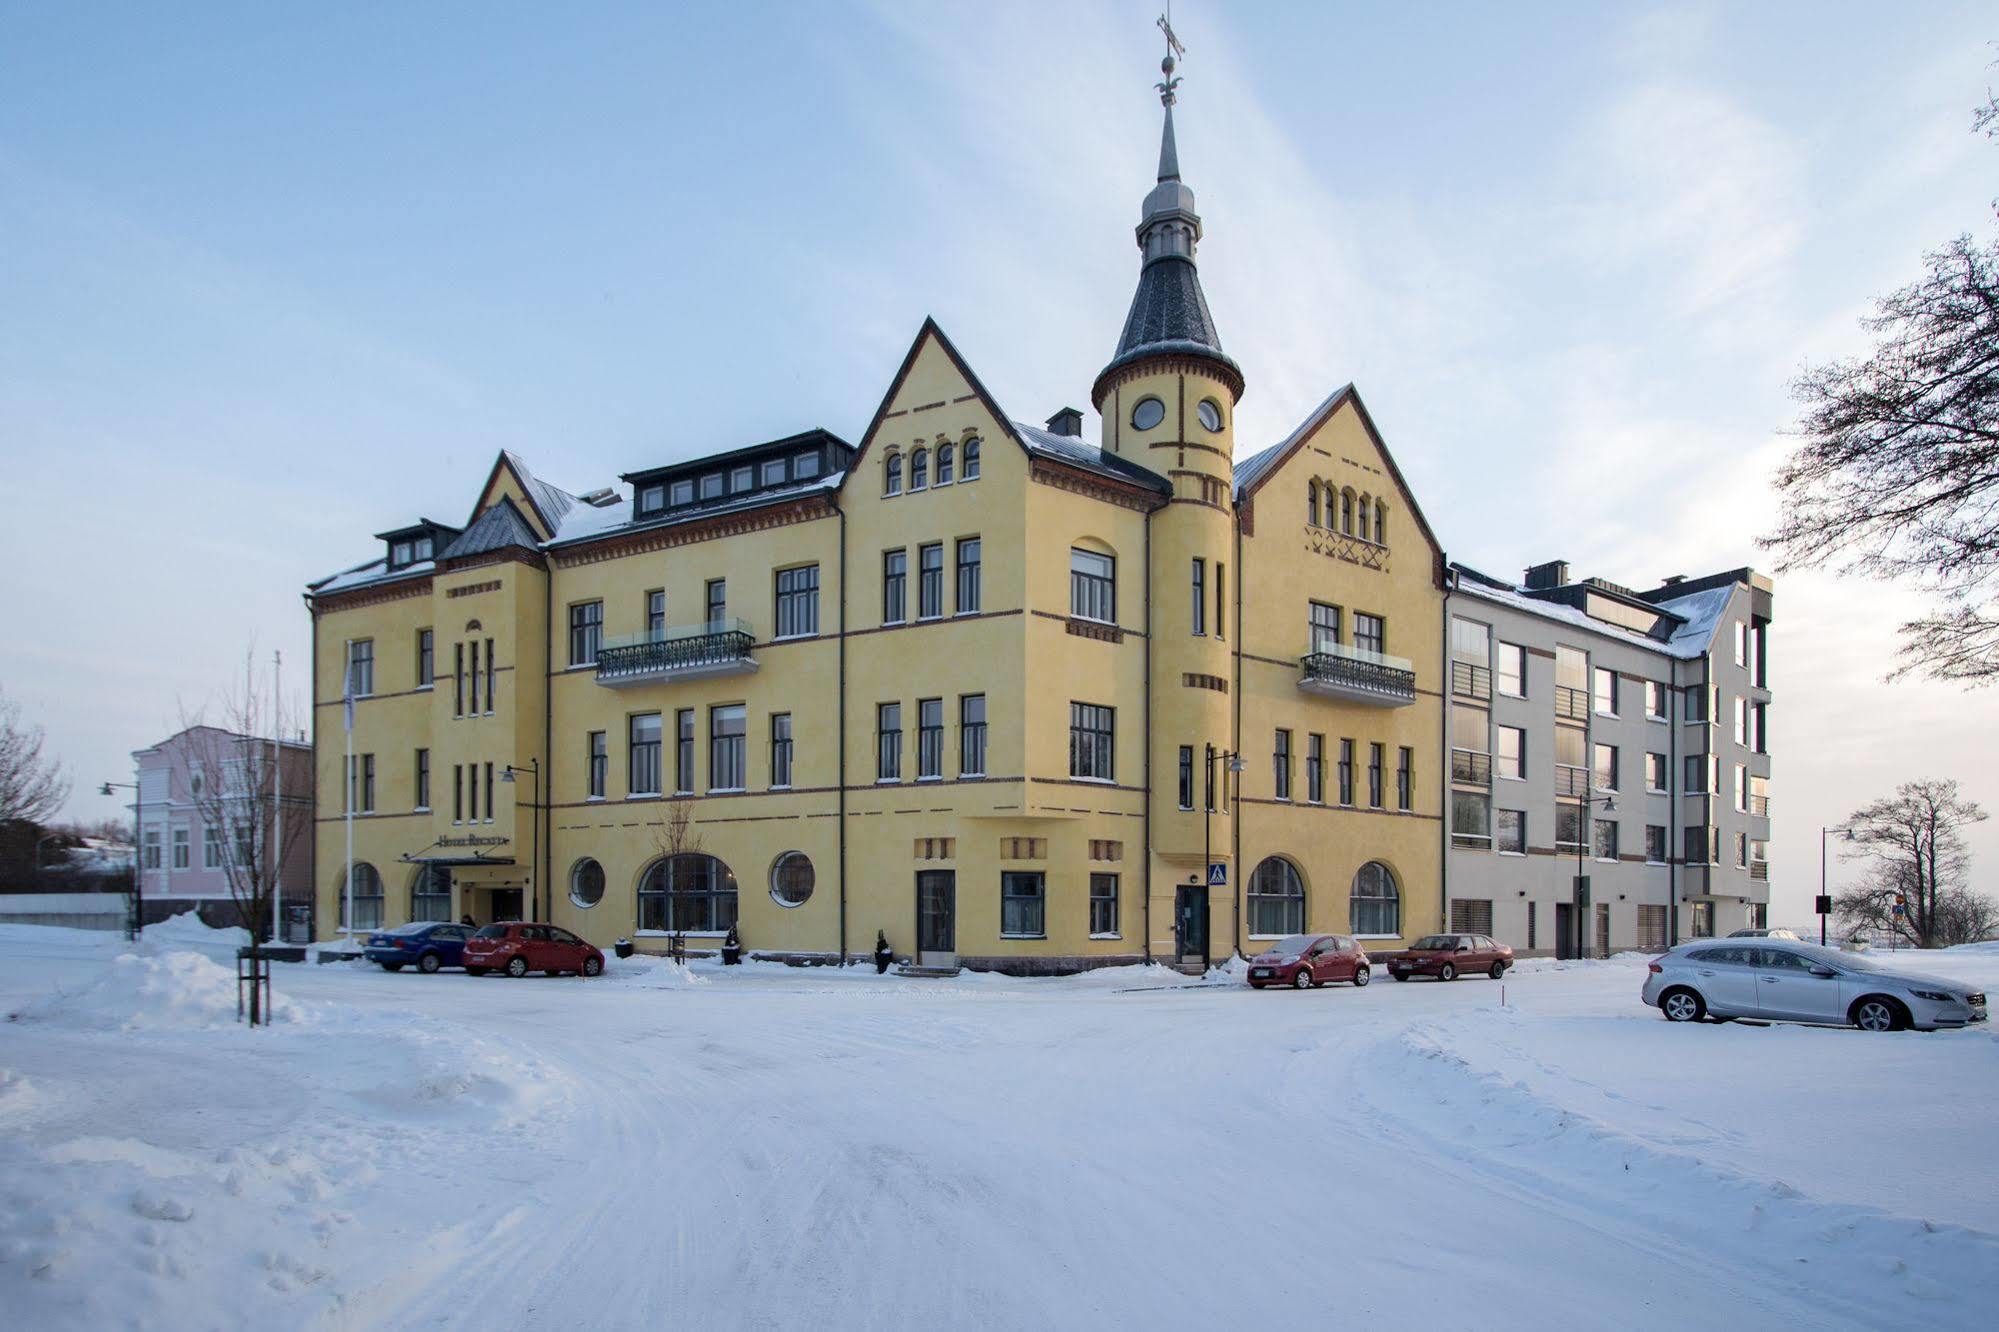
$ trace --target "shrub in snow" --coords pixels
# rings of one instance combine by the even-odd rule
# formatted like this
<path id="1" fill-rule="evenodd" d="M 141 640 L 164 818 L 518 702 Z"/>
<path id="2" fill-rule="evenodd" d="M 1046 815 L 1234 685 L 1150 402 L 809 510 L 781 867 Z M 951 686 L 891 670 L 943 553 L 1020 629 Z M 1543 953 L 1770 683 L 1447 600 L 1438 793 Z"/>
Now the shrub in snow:
<path id="1" fill-rule="evenodd" d="M 237 1024 L 237 984 L 234 972 L 197 953 L 182 951 L 157 956 L 121 955 L 79 990 L 54 992 L 9 1015 L 10 1020 L 39 1021 L 104 1030 L 142 1030 Z M 299 1021 L 304 1013 L 297 1004 L 280 996 L 273 996 L 271 1020 L 282 1022 Z"/>

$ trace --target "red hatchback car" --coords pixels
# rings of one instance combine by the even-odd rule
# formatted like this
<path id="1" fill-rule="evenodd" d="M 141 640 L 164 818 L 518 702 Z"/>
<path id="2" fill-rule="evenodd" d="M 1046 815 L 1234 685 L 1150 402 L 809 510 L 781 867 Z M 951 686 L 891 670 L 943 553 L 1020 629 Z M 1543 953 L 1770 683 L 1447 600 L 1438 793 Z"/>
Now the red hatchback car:
<path id="1" fill-rule="evenodd" d="M 1354 937 L 1341 935 L 1301 935 L 1285 938 L 1250 961 L 1249 983 L 1254 989 L 1281 985 L 1305 990 L 1321 984 L 1345 981 L 1358 986 L 1366 986 L 1371 978 L 1370 958 Z"/>
<path id="2" fill-rule="evenodd" d="M 1398 981 L 1404 981 L 1415 975 L 1430 975 L 1442 981 L 1454 980 L 1461 975 L 1483 973 L 1500 980 L 1514 962 L 1513 949 L 1486 936 L 1466 934 L 1424 936 L 1406 950 L 1390 955 L 1386 961 L 1390 974 Z"/>
<path id="3" fill-rule="evenodd" d="M 517 978 L 536 970 L 553 975 L 569 972 L 594 977 L 602 972 L 605 960 L 601 951 L 563 928 L 547 924 L 504 922 L 481 927 L 463 946 L 463 964 L 469 975 L 480 976 L 496 970 Z"/>

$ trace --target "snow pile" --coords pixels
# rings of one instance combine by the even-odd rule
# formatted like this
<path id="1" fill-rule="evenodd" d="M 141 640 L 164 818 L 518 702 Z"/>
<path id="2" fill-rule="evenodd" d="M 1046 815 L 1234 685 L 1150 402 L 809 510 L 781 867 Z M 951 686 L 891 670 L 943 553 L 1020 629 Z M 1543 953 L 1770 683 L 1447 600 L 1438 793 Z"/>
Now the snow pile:
<path id="1" fill-rule="evenodd" d="M 639 988 L 660 989 L 675 989 L 706 984 L 706 980 L 688 964 L 657 956 L 637 954 L 627 959 L 606 958 L 605 977 Z"/>
<path id="2" fill-rule="evenodd" d="M 235 974 L 199 953 L 180 951 L 157 956 L 120 955 L 78 990 L 58 990 L 8 1015 L 10 1020 L 45 1022 L 94 1030 L 129 1031 L 209 1027 L 239 1023 Z M 295 1022 L 304 1018 L 304 1010 L 296 1003 L 274 993 L 271 1016 L 275 1022 Z"/>
<path id="3" fill-rule="evenodd" d="M 149 944 L 168 949 L 200 948 L 204 950 L 222 948 L 231 950 L 248 945 L 251 941 L 247 931 L 239 927 L 218 928 L 206 925 L 195 911 L 190 910 L 175 915 L 159 923 L 145 926 L 141 938 Z"/>

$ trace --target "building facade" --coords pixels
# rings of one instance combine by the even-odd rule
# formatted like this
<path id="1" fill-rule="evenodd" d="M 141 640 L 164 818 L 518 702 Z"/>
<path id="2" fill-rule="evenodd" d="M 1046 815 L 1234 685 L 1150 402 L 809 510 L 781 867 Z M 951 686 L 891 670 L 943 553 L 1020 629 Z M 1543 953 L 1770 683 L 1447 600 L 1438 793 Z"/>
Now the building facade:
<path id="1" fill-rule="evenodd" d="M 1534 566 L 1517 586 L 1454 564 L 1450 572 L 1449 762 L 1451 839 L 1447 870 L 1450 928 L 1493 935 L 1525 953 L 1596 956 L 1633 948 L 1663 949 L 1682 940 L 1765 924 L 1768 900 L 1769 784 L 1767 634 L 1772 614 L 1772 584 L 1751 569 L 1738 569 L 1638 592 L 1594 578 L 1570 582 L 1566 563 Z"/>
<path id="2" fill-rule="evenodd" d="M 230 865 L 261 864 L 267 854 L 282 860 L 276 867 L 281 916 L 295 924 L 292 933 L 308 930 L 313 901 L 314 825 L 309 813 L 315 780 L 312 745 L 302 740 L 277 741 L 196 725 L 135 753 L 135 821 L 139 831 L 139 882 L 144 924 L 194 910 L 207 925 L 243 925 L 231 886 Z"/>
<path id="3" fill-rule="evenodd" d="M 1157 180 L 1140 213 L 1140 280 L 1114 355 L 1091 386 L 1101 442 L 1087 443 L 1074 408 L 1033 427 L 1009 417 L 935 323 L 925 321 L 857 444 L 822 431 L 624 473 L 619 484 L 576 494 L 541 481 L 510 453 L 494 462 L 462 527 L 425 519 L 378 534 L 382 555 L 307 589 L 314 633 L 321 934 L 415 918 L 548 919 L 601 944 L 717 946 L 733 928 L 751 953 L 812 961 L 868 953 L 878 937 L 916 964 L 1041 971 L 1150 960 L 1198 964 L 1300 931 L 1352 931 L 1387 945 L 1439 927 L 1444 903 L 1445 558 L 1357 393 L 1339 389 L 1285 440 L 1237 462 L 1234 417 L 1246 380 L 1222 348 L 1194 263 L 1202 224 L 1177 162 L 1169 89 Z"/>

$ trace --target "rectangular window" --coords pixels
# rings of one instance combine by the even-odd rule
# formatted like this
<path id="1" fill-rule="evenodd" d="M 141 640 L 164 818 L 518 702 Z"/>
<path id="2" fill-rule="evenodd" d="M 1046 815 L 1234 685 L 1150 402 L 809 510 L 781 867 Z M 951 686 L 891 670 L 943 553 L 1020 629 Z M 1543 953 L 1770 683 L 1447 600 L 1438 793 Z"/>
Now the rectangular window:
<path id="1" fill-rule="evenodd" d="M 647 592 L 645 601 L 646 615 L 646 637 L 648 642 L 658 642 L 663 640 L 667 626 L 666 609 L 666 599 L 664 590 L 656 589 Z"/>
<path id="2" fill-rule="evenodd" d="M 918 779 L 941 779 L 945 729 L 942 698 L 918 699 Z"/>
<path id="3" fill-rule="evenodd" d="M 784 484 L 787 479 L 787 464 L 785 459 L 778 458 L 765 460 L 760 467 L 760 485 L 770 487 Z"/>
<path id="4" fill-rule="evenodd" d="M 671 483 L 669 492 L 671 504 L 677 507 L 695 502 L 695 485 L 693 479 L 681 479 Z"/>
<path id="5" fill-rule="evenodd" d="M 695 711 L 689 707 L 676 711 L 675 791 L 679 794 L 691 794 L 695 786 Z"/>
<path id="6" fill-rule="evenodd" d="M 977 614 L 982 607 L 982 544 L 980 538 L 960 538 L 956 544 L 956 588 L 955 613 L 959 615 Z"/>
<path id="7" fill-rule="evenodd" d="M 901 777 L 901 711 L 899 703 L 882 703 L 877 706 L 877 781 L 899 781 Z"/>
<path id="8" fill-rule="evenodd" d="M 365 697 L 374 693 L 373 665 L 373 645 L 371 639 L 357 639 L 349 641 L 347 665 L 349 693 L 356 697 Z"/>
<path id="9" fill-rule="evenodd" d="M 1450 927 L 1453 932 L 1490 936 L 1492 929 L 1492 899 L 1451 899 Z"/>
<path id="10" fill-rule="evenodd" d="M 1733 788 L 1734 806 L 1737 812 L 1749 813 L 1749 781 L 1746 765 L 1736 764 L 1733 768 L 1734 783 Z"/>
<path id="11" fill-rule="evenodd" d="M 919 547 L 919 619 L 939 618 L 943 613 L 943 546 L 941 542 L 925 544 Z"/>
<path id="12" fill-rule="evenodd" d="M 485 642 L 486 676 L 486 694 L 485 713 L 491 715 L 496 709 L 496 656 L 493 639 L 487 638 Z"/>
<path id="13" fill-rule="evenodd" d="M 1273 758 L 1274 770 L 1274 796 L 1280 800 L 1289 800 L 1291 796 L 1292 756 L 1292 734 L 1289 729 L 1279 728 L 1275 731 Z"/>
<path id="14" fill-rule="evenodd" d="M 357 808 L 361 812 L 371 813 L 375 811 L 375 755 L 371 753 L 359 755 L 360 763 L 360 803 Z"/>
<path id="15" fill-rule="evenodd" d="M 569 606 L 569 665 L 574 666 L 590 665 L 596 662 L 601 642 L 603 605 L 601 601 L 593 601 Z"/>
<path id="16" fill-rule="evenodd" d="M 1310 803 L 1323 804 L 1325 797 L 1325 737 L 1321 734 L 1313 733 L 1308 736 L 1308 745 L 1306 761 L 1307 799 Z"/>
<path id="17" fill-rule="evenodd" d="M 419 688 L 431 687 L 434 682 L 434 634 L 432 629 L 427 628 L 418 630 L 416 648 L 416 683 Z"/>
<path id="18" fill-rule="evenodd" d="M 1001 935 L 1010 938 L 1041 938 L 1045 936 L 1045 875 L 1040 872 L 1002 872 L 1002 898 Z"/>
<path id="19" fill-rule="evenodd" d="M 1530 899 L 1527 903 L 1527 945 L 1529 949 L 1537 948 L 1537 904 Z"/>
<path id="20" fill-rule="evenodd" d="M 465 644 L 461 642 L 454 644 L 454 716 L 463 716 L 465 712 L 464 666 Z"/>
<path id="21" fill-rule="evenodd" d="M 1225 565 L 1218 561 L 1215 566 L 1215 588 L 1214 599 L 1215 605 L 1214 630 L 1216 638 L 1226 638 Z"/>
<path id="22" fill-rule="evenodd" d="M 1452 791 L 1452 845 L 1471 848 L 1484 848 L 1491 844 L 1490 811 L 1489 797 L 1482 792 Z"/>
<path id="23" fill-rule="evenodd" d="M 1340 742 L 1338 769 L 1338 782 L 1339 804 L 1351 807 L 1354 803 L 1354 782 L 1355 742 L 1351 739 L 1343 738 Z"/>
<path id="24" fill-rule="evenodd" d="M 726 579 L 707 580 L 705 587 L 705 623 L 713 633 L 728 620 Z"/>
<path id="25" fill-rule="evenodd" d="M 1111 873 L 1092 873 L 1090 877 L 1090 933 L 1093 938 L 1115 938 L 1119 936 L 1119 875 Z"/>
<path id="26" fill-rule="evenodd" d="M 778 713 L 771 716 L 770 786 L 774 789 L 784 789 L 793 785 L 793 734 L 791 713 Z"/>
<path id="27" fill-rule="evenodd" d="M 1479 667 L 1490 666 L 1490 638 L 1488 626 L 1481 622 L 1453 616 L 1450 623 L 1450 645 L 1452 661 Z"/>
<path id="28" fill-rule="evenodd" d="M 1357 612 L 1354 616 L 1354 646 L 1364 652 L 1380 655 L 1385 654 L 1385 619 L 1379 616 Z"/>
<path id="29" fill-rule="evenodd" d="M 1619 824 L 1613 820 L 1597 819 L 1594 823 L 1594 857 L 1600 860 L 1616 860 L 1619 852 Z"/>
<path id="30" fill-rule="evenodd" d="M 1502 641 L 1497 644 L 1496 658 L 1497 691 L 1502 695 L 1525 698 L 1527 691 L 1527 675 L 1526 654 L 1523 646 Z"/>
<path id="31" fill-rule="evenodd" d="M 1398 763 L 1396 775 L 1397 789 L 1397 808 L 1404 811 L 1412 810 L 1413 794 L 1413 749 L 1405 746 L 1399 748 Z"/>
<path id="32" fill-rule="evenodd" d="M 1734 643 L 1734 659 L 1737 666 L 1747 667 L 1748 663 L 1748 624 L 1743 621 L 1735 621 L 1733 625 Z"/>
<path id="33" fill-rule="evenodd" d="M 1645 853 L 1647 862 L 1653 864 L 1663 864 L 1667 862 L 1667 828 L 1661 825 L 1647 825 L 1645 831 L 1646 840 Z"/>
<path id="34" fill-rule="evenodd" d="M 780 570 L 775 574 L 776 638 L 811 636 L 819 631 L 819 567 L 815 564 L 799 568 Z"/>
<path id="35" fill-rule="evenodd" d="M 1341 608 L 1335 605 L 1313 601 L 1309 605 L 1309 627 L 1310 651 L 1314 654 L 1325 654 L 1335 652 L 1341 640 Z"/>
<path id="36" fill-rule="evenodd" d="M 1600 715 L 1616 716 L 1618 712 L 1618 678 L 1614 670 L 1598 666 L 1593 673 L 1593 709 Z"/>
<path id="37" fill-rule="evenodd" d="M 1526 816 L 1524 810 L 1500 809 L 1495 811 L 1494 818 L 1495 849 L 1503 853 L 1522 854 L 1526 853 Z"/>
<path id="38" fill-rule="evenodd" d="M 463 823 L 465 815 L 464 794 L 464 765 L 453 765 L 453 823 Z"/>
<path id="39" fill-rule="evenodd" d="M 984 694 L 960 696 L 960 766 L 959 773 L 961 777 L 982 776 L 986 773 L 987 743 L 986 702 Z"/>
<path id="40" fill-rule="evenodd" d="M 206 825 L 203 830 L 203 868 L 212 870 L 220 868 L 222 861 L 222 842 L 220 829 L 212 825 Z"/>
<path id="41" fill-rule="evenodd" d="M 1557 803 L 1555 810 L 1556 846 L 1572 851 L 1583 844 L 1584 834 L 1584 808 L 1578 804 Z"/>
<path id="42" fill-rule="evenodd" d="M 666 490 L 662 483 L 652 483 L 642 487 L 637 491 L 636 506 L 638 516 L 644 516 L 656 512 L 665 506 Z"/>
<path id="43" fill-rule="evenodd" d="M 1191 566 L 1191 634 L 1204 636 L 1206 624 L 1206 561 L 1202 558 L 1194 557 Z"/>
<path id="44" fill-rule="evenodd" d="M 1193 746 L 1179 746 L 1178 783 L 1178 807 L 1183 810 L 1194 809 L 1194 751 Z"/>
<path id="45" fill-rule="evenodd" d="M 608 773 L 608 758 L 607 733 L 603 731 L 588 732 L 586 757 L 587 775 L 587 796 L 592 799 L 605 799 Z"/>
<path id="46" fill-rule="evenodd" d="M 1073 617 L 1114 624 L 1116 616 L 1114 581 L 1115 561 L 1110 557 L 1086 550 L 1071 548 L 1071 613 Z"/>
<path id="47" fill-rule="evenodd" d="M 745 790 L 747 777 L 746 744 L 746 708 L 742 705 L 721 705 L 710 707 L 710 738 L 709 791 Z"/>
<path id="48" fill-rule="evenodd" d="M 1702 685 L 1688 685 L 1683 690 L 1683 719 L 1690 723 L 1708 721 L 1707 698 L 1707 691 Z"/>
<path id="49" fill-rule="evenodd" d="M 1070 756 L 1072 778 L 1109 781 L 1114 780 L 1114 708 L 1071 701 Z"/>
<path id="50" fill-rule="evenodd" d="M 1749 863 L 1749 840 L 1747 834 L 1739 832 L 1736 835 L 1737 863 L 1739 868 L 1747 868 Z"/>
<path id="51" fill-rule="evenodd" d="M 1694 825 L 1683 828 L 1683 860 L 1690 865 L 1709 863 L 1708 853 L 1710 841 L 1707 827 L 1700 825 Z"/>
<path id="52" fill-rule="evenodd" d="M 1598 743 L 1594 748 L 1594 781 L 1597 788 L 1612 791 L 1619 790 L 1619 752 L 1616 746 Z"/>
<path id="53" fill-rule="evenodd" d="M 1644 686 L 1646 717 L 1652 720 L 1666 720 L 1666 688 L 1662 683 L 1647 680 Z"/>
<path id="54" fill-rule="evenodd" d="M 489 762 L 483 764 L 484 792 L 484 821 L 489 823 L 493 821 L 495 816 L 494 793 L 494 765 Z"/>
<path id="55" fill-rule="evenodd" d="M 1668 782 L 1668 763 L 1666 754 L 1649 752 L 1645 755 L 1646 790 L 1651 793 L 1664 794 L 1669 793 Z"/>
<path id="56" fill-rule="evenodd" d="M 655 795 L 661 792 L 661 717 L 659 713 L 636 714 L 630 718 L 628 734 L 629 744 L 628 790 L 631 795 Z"/>
<path id="57" fill-rule="evenodd" d="M 906 587 L 907 553 L 903 548 L 884 552 L 882 590 L 882 623 L 887 624 L 902 624 L 906 618 Z"/>
<path id="58" fill-rule="evenodd" d="M 1524 780 L 1527 774 L 1524 756 L 1525 742 L 1525 728 L 1501 725 L 1495 727 L 1495 772 L 1498 777 Z"/>
<path id="59" fill-rule="evenodd" d="M 1660 951 L 1667 947 L 1667 908 L 1663 905 L 1640 904 L 1637 909 L 1638 947 L 1643 950 Z"/>
<path id="60" fill-rule="evenodd" d="M 480 711 L 481 679 L 481 647 L 477 639 L 470 642 L 470 668 L 469 672 L 470 690 L 470 715 L 477 715 Z"/>
<path id="61" fill-rule="evenodd" d="M 176 869 L 190 869 L 190 844 L 189 829 L 185 827 L 174 827 L 172 831 L 172 867 Z"/>
<path id="62" fill-rule="evenodd" d="M 1705 793 L 1706 789 L 1706 761 L 1704 755 L 1687 755 L 1684 764 L 1684 792 L 1689 795 Z"/>
<path id="63" fill-rule="evenodd" d="M 430 779 L 431 775 L 430 752 L 428 748 L 415 749 L 414 778 L 414 788 L 415 794 L 414 809 L 427 811 L 430 807 Z"/>
<path id="64" fill-rule="evenodd" d="M 1734 738 L 1737 745 L 1746 747 L 1748 743 L 1747 724 L 1747 700 L 1742 696 L 1734 696 Z"/>
<path id="65" fill-rule="evenodd" d="M 1378 743 L 1370 743 L 1370 756 L 1368 772 L 1369 794 L 1369 804 L 1371 808 L 1381 808 L 1383 801 L 1383 784 L 1384 744 Z"/>
<path id="66" fill-rule="evenodd" d="M 705 500 L 720 498 L 724 493 L 725 478 L 721 473 L 710 473 L 699 478 L 699 489 L 700 497 Z"/>

